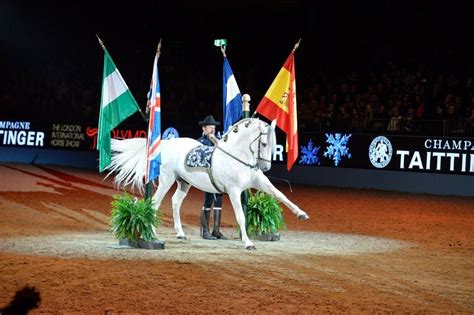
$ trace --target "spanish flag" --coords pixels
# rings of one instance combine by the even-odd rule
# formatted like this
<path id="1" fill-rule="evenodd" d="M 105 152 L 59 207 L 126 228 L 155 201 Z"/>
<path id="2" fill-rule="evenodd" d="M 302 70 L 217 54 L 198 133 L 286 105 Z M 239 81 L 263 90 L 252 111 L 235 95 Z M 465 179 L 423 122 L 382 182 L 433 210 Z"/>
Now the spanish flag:
<path id="1" fill-rule="evenodd" d="M 286 133 L 287 166 L 288 172 L 297 159 L 298 153 L 297 113 L 296 104 L 296 89 L 295 78 L 294 55 L 294 49 L 289 56 L 268 90 L 256 109 L 256 111 L 270 120 L 276 119 L 278 127 Z"/>

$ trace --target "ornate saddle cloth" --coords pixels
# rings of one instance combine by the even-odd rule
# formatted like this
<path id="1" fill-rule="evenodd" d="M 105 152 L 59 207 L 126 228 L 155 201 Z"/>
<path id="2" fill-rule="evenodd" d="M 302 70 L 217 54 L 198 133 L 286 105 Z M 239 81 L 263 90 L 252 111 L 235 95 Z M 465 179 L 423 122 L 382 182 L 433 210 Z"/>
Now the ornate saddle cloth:
<path id="1" fill-rule="evenodd" d="M 186 156 L 185 163 L 186 168 L 191 171 L 196 170 L 202 170 L 207 171 L 210 169 L 212 162 L 212 155 L 215 149 L 215 146 L 201 145 L 189 151 Z"/>

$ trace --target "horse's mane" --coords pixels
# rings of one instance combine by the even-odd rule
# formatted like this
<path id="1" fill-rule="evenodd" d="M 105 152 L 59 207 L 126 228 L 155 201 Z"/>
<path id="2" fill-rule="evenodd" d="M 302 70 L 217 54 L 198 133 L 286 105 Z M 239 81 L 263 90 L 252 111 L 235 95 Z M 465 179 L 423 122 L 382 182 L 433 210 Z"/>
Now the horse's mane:
<path id="1" fill-rule="evenodd" d="M 228 129 L 222 136 L 222 140 L 226 142 L 230 135 L 230 134 L 234 133 L 238 133 L 238 131 L 233 131 L 237 129 L 234 128 L 238 128 L 241 124 L 249 122 L 247 123 L 251 124 L 253 122 L 260 122 L 260 119 L 256 118 L 245 118 L 236 122 L 228 128 Z"/>

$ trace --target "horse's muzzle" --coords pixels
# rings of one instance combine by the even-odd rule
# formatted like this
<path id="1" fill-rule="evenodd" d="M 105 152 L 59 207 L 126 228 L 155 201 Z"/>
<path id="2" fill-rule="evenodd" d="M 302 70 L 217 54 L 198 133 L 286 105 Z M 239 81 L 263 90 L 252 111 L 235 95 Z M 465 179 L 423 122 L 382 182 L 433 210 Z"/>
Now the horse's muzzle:
<path id="1" fill-rule="evenodd" d="M 259 167 L 262 172 L 265 172 L 270 170 L 271 168 L 271 163 L 263 161 L 262 160 L 259 164 Z"/>

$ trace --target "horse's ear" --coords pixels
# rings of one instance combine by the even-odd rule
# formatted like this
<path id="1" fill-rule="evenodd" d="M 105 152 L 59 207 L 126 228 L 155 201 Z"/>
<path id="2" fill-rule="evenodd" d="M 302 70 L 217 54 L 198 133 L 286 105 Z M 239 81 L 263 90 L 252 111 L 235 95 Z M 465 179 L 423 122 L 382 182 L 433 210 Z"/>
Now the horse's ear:
<path id="1" fill-rule="evenodd" d="M 275 129 L 276 123 L 276 119 L 274 119 L 271 123 L 271 128 L 274 129 Z"/>
<path id="2" fill-rule="evenodd" d="M 273 148 L 276 143 L 275 133 L 276 121 L 277 120 L 273 120 L 270 125 L 269 127 L 271 128 L 268 133 L 267 137 L 268 137 L 267 143 L 269 143 L 271 148 Z"/>

